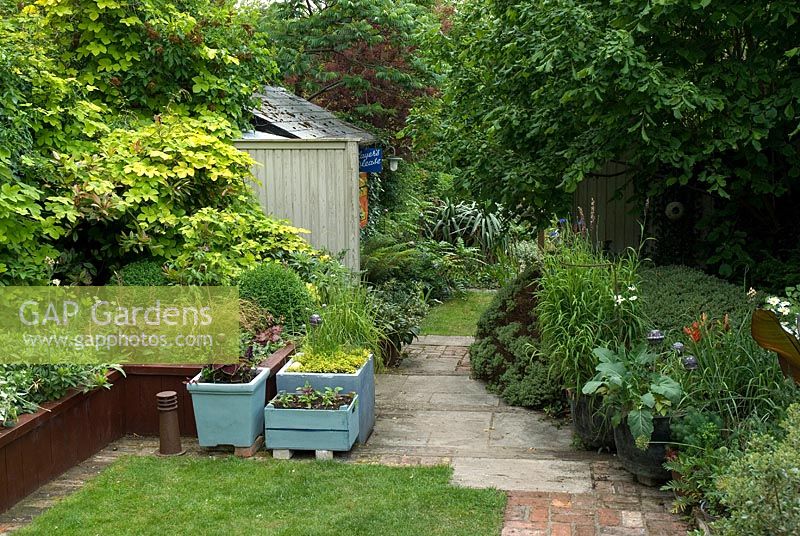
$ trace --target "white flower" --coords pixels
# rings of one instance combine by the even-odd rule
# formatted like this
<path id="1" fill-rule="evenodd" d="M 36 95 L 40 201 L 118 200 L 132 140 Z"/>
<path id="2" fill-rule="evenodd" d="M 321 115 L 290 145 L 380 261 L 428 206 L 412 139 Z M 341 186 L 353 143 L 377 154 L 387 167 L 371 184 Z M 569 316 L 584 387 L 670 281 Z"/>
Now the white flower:
<path id="1" fill-rule="evenodd" d="M 52 282 L 53 285 L 56 286 L 60 286 L 61 281 L 58 279 L 53 279 Z"/>
<path id="2" fill-rule="evenodd" d="M 787 301 L 781 301 L 778 305 L 781 307 L 786 308 L 790 307 L 791 305 L 791 303 Z"/>
<path id="3" fill-rule="evenodd" d="M 752 298 L 756 296 L 757 295 L 757 291 L 752 287 L 751 286 L 747 293 L 747 297 Z"/>
<path id="4" fill-rule="evenodd" d="M 638 299 L 638 296 L 634 295 L 628 298 L 629 301 L 634 301 Z"/>
<path id="5" fill-rule="evenodd" d="M 788 316 L 790 313 L 790 309 L 787 307 L 783 306 L 778 308 L 778 312 L 784 316 Z"/>
<path id="6" fill-rule="evenodd" d="M 632 285 L 627 287 L 627 289 L 630 291 L 636 291 L 637 289 L 635 285 Z"/>
<path id="7" fill-rule="evenodd" d="M 613 298 L 616 306 L 620 305 L 625 301 L 625 297 L 621 295 L 615 295 Z"/>
<path id="8" fill-rule="evenodd" d="M 780 301 L 781 300 L 777 297 L 774 296 L 767 298 L 766 302 L 770 305 L 775 306 L 779 305 Z"/>

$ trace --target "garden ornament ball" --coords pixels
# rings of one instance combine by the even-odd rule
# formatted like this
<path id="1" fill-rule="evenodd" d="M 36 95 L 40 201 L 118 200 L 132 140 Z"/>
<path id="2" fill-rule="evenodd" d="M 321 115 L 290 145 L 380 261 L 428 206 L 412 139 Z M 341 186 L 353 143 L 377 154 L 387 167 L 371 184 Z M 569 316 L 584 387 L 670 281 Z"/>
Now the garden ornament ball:
<path id="1" fill-rule="evenodd" d="M 650 331 L 647 335 L 647 341 L 652 345 L 656 345 L 660 344 L 664 341 L 665 337 L 661 330 L 654 329 Z"/>

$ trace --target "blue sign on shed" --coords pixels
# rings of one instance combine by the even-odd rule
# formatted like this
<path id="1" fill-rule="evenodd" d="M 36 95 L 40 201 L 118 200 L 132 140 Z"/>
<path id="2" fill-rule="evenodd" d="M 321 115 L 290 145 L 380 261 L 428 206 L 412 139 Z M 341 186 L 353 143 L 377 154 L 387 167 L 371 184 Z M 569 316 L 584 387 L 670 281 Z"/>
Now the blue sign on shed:
<path id="1" fill-rule="evenodd" d="M 360 148 L 359 153 L 359 172 L 382 172 L 382 148 Z"/>

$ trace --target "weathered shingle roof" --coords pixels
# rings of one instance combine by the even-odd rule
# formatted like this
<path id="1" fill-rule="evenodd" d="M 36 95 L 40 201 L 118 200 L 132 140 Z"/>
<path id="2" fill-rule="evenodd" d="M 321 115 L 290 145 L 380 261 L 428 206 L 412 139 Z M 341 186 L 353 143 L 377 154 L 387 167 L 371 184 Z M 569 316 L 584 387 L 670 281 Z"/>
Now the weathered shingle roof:
<path id="1" fill-rule="evenodd" d="M 369 143 L 375 141 L 374 136 L 366 131 L 339 119 L 331 112 L 304 99 L 295 95 L 281 87 L 266 86 L 262 92 L 255 96 L 261 100 L 260 106 L 253 111 L 256 130 L 288 138 L 295 139 L 345 138 L 355 140 L 361 143 Z"/>

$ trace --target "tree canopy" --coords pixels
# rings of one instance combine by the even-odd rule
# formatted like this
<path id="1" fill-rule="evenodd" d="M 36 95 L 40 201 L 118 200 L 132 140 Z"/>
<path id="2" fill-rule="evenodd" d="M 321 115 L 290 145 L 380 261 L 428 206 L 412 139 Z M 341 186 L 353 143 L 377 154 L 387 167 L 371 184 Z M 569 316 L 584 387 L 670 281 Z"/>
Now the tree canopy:
<path id="1" fill-rule="evenodd" d="M 257 14 L 230 1 L 184 0 L 40 0 L 19 3 L 0 0 L 0 155 L 0 284 L 44 283 L 53 278 L 69 283 L 106 282 L 119 266 L 141 256 L 155 256 L 170 263 L 175 280 L 208 283 L 228 282 L 245 264 L 305 247 L 293 228 L 267 220 L 254 203 L 248 182 L 251 159 L 228 142 L 238 134 L 237 126 L 250 122 L 248 108 L 258 86 L 276 80 L 276 66 L 265 36 L 252 23 Z M 244 253 L 229 244 L 270 244 Z"/>
<path id="2" fill-rule="evenodd" d="M 752 239 L 770 237 L 759 246 L 776 251 L 798 247 L 793 214 L 800 199 L 800 147 L 797 136 L 800 89 L 800 6 L 792 0 L 609 0 L 585 2 L 572 0 L 478 0 L 468 6 L 458 2 L 451 30 L 436 38 L 445 77 L 441 100 L 422 107 L 408 129 L 461 172 L 462 184 L 476 195 L 498 201 L 537 222 L 567 208 L 576 185 L 611 161 L 625 162 L 642 199 L 679 188 L 711 195 L 715 220 L 703 223 L 708 240 L 705 260 L 728 275 L 758 257 Z"/>
<path id="3" fill-rule="evenodd" d="M 406 116 L 415 99 L 428 91 L 431 81 L 425 62 L 421 61 L 418 49 L 422 40 L 435 27 L 430 0 L 287 0 L 274 3 L 265 10 L 261 24 L 274 43 L 277 53 L 276 57 L 284 83 L 296 93 L 320 105 L 340 113 L 350 120 L 372 128 L 377 134 L 385 138 L 391 137 L 404 126 Z"/>

